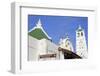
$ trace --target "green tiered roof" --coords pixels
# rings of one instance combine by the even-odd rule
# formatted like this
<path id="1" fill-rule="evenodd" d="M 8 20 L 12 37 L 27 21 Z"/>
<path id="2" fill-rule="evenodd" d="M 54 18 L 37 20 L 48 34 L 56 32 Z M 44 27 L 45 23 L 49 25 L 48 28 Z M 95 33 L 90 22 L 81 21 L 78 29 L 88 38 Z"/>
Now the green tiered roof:
<path id="1" fill-rule="evenodd" d="M 36 29 L 28 33 L 29 35 L 35 38 L 40 40 L 41 39 L 46 38 L 44 39 L 48 39 L 48 38 L 40 28 L 36 28 Z"/>
<path id="2" fill-rule="evenodd" d="M 39 40 L 44 38 L 50 40 L 52 38 L 50 37 L 49 37 L 47 33 L 46 33 L 42 27 L 42 22 L 41 24 L 40 18 L 39 20 L 35 27 L 34 27 L 29 31 L 28 35 L 29 35 L 37 39 L 39 39 Z"/>

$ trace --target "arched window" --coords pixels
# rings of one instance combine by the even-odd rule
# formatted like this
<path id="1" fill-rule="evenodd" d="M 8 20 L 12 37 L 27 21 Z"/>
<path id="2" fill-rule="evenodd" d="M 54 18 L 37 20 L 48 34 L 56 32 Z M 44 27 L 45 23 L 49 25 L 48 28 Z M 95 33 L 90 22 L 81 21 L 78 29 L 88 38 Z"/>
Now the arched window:
<path id="1" fill-rule="evenodd" d="M 80 33 L 78 31 L 77 36 L 80 37 Z"/>
<path id="2" fill-rule="evenodd" d="M 83 36 L 83 32 L 81 32 L 81 36 Z"/>

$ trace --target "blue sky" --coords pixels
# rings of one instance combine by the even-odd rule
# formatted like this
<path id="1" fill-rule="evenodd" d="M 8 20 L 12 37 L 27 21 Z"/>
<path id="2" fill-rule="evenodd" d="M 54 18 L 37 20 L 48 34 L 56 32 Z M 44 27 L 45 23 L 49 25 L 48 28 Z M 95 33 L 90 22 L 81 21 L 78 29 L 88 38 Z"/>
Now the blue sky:
<path id="1" fill-rule="evenodd" d="M 52 39 L 53 42 L 57 44 L 59 43 L 60 38 L 63 38 L 61 37 L 65 38 L 67 34 L 69 37 L 71 42 L 72 42 L 74 49 L 75 51 L 76 46 L 75 48 L 76 44 L 76 33 L 75 32 L 79 25 L 84 29 L 86 38 L 86 42 L 88 43 L 88 17 L 73 16 L 52 16 L 48 15 L 50 16 L 44 15 L 28 15 L 28 31 L 34 27 L 40 18 L 43 27 L 44 29 Z"/>

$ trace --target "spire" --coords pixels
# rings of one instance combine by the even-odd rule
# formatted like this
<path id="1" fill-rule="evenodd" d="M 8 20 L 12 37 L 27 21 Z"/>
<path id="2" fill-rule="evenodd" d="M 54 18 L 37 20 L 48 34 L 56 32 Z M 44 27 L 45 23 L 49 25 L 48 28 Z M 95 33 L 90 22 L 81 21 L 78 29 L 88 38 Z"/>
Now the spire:
<path id="1" fill-rule="evenodd" d="M 67 33 L 66 35 L 66 39 L 69 40 L 69 37 Z"/>
<path id="2" fill-rule="evenodd" d="M 82 29 L 80 25 L 79 25 L 78 29 Z"/>
<path id="3" fill-rule="evenodd" d="M 36 27 L 41 28 L 42 26 L 41 27 L 42 24 L 40 19 L 39 18 L 37 25 L 36 23 Z"/>
<path id="4" fill-rule="evenodd" d="M 69 37 L 67 35 L 66 39 L 69 40 Z"/>
<path id="5" fill-rule="evenodd" d="M 78 28 L 80 31 L 82 28 L 80 24 Z"/>
<path id="6" fill-rule="evenodd" d="M 78 32 L 83 30 L 81 26 L 82 25 L 79 25 L 77 31 L 76 29 L 76 33 L 78 30 Z"/>

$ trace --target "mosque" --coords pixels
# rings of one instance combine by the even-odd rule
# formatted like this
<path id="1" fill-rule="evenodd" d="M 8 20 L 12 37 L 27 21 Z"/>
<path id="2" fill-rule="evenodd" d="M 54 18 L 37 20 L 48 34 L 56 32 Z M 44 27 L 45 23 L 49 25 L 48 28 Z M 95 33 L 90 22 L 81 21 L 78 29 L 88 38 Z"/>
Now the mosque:
<path id="1" fill-rule="evenodd" d="M 87 58 L 87 46 L 86 42 L 84 29 L 80 28 L 82 27 L 80 25 L 76 31 L 76 52 L 74 52 L 73 44 L 71 42 L 69 37 L 67 35 L 65 38 L 61 38 L 59 41 L 59 45 L 55 44 L 52 40 L 52 39 L 46 32 L 43 28 L 42 25 L 41 20 L 39 19 L 35 27 L 33 27 L 30 31 L 29 29 L 28 36 L 28 61 L 35 61 L 50 60 L 56 60 L 71 59 L 76 59 Z"/>

